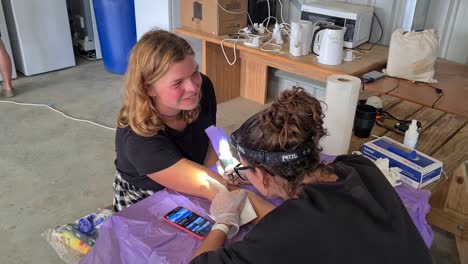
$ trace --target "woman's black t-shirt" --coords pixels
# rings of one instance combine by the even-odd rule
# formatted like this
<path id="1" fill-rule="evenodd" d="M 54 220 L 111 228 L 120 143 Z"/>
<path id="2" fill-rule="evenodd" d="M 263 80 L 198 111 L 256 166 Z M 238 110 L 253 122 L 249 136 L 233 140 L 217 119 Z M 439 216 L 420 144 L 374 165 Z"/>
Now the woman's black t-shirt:
<path id="1" fill-rule="evenodd" d="M 188 159 L 199 164 L 203 164 L 208 150 L 209 139 L 205 133 L 205 129 L 212 125 L 216 125 L 216 113 L 217 109 L 216 100 L 213 84 L 207 76 L 202 75 L 202 80 L 201 91 L 202 95 L 201 102 L 201 111 L 199 117 L 195 122 L 188 124 L 183 132 L 178 131 L 168 127 L 151 137 L 144 137 L 137 134 L 129 127 L 121 128 L 117 128 L 115 141 L 116 155 L 115 165 L 117 170 L 125 180 L 134 186 L 147 190 L 159 191 L 165 187 L 150 179 L 147 175 L 163 170 L 171 166 L 183 158 Z"/>
<path id="2" fill-rule="evenodd" d="M 322 182 L 309 184 L 304 187 L 302 195 L 297 199 L 288 200 L 264 217 L 242 241 L 238 241 L 218 250 L 204 253 L 194 259 L 191 263 L 257 263 L 273 264 L 294 263 L 319 263 L 335 264 L 348 263 L 365 264 L 386 263 L 390 264 L 399 263 L 423 264 L 432 262 L 428 249 L 399 197 L 380 170 L 367 158 L 354 155 L 338 156 L 332 165 L 340 180 L 332 183 Z"/>

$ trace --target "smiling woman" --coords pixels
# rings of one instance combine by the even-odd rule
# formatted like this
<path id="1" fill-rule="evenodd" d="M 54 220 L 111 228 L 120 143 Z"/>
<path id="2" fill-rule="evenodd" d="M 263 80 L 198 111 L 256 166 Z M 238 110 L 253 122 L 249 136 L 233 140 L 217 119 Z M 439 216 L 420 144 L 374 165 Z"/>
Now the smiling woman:
<path id="1" fill-rule="evenodd" d="M 125 94 L 122 108 L 118 117 L 118 127 L 115 140 L 117 157 L 115 161 L 116 175 L 114 182 L 114 210 L 119 211 L 166 187 L 179 192 L 193 195 L 208 199 L 212 199 L 218 191 L 225 188 L 225 181 L 217 174 L 206 168 L 216 163 L 217 157 L 204 130 L 211 125 L 216 125 L 216 99 L 212 82 L 198 71 L 198 66 L 194 58 L 194 51 L 184 39 L 166 31 L 158 30 L 146 33 L 133 48 L 125 78 Z"/>

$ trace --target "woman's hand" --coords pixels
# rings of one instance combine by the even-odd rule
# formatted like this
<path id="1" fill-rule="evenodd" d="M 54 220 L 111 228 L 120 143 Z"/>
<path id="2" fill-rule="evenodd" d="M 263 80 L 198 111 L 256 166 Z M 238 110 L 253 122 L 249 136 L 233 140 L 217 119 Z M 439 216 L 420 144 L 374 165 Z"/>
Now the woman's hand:
<path id="1" fill-rule="evenodd" d="M 223 162 L 218 160 L 216 163 L 217 170 L 220 175 L 230 184 L 228 185 L 235 185 L 250 184 L 249 180 L 244 180 L 240 178 L 234 168 L 240 164 L 240 163 L 236 158 L 232 158 L 228 163 L 228 165 L 223 165 Z"/>
<path id="2" fill-rule="evenodd" d="M 217 193 L 215 197 L 212 201 L 210 208 L 210 212 L 213 217 L 217 223 L 222 223 L 230 227 L 230 232 L 228 238 L 233 237 L 239 231 L 240 214 L 242 211 L 246 200 L 247 194 L 244 190 L 238 190 L 233 192 L 225 191 L 221 191 Z"/>

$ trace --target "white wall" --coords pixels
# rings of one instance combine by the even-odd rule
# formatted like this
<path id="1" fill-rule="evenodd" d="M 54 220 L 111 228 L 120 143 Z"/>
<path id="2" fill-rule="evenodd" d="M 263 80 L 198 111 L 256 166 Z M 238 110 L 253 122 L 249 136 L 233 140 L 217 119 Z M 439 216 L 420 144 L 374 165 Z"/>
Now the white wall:
<path id="1" fill-rule="evenodd" d="M 157 27 L 165 30 L 172 31 L 176 28 L 181 27 L 180 11 L 181 9 L 181 0 L 135 0 L 135 14 L 137 38 L 138 39 L 146 32 Z M 202 41 L 197 39 L 182 36 L 190 43 L 195 52 L 195 58 L 201 69 L 203 68 L 202 61 Z"/>
<path id="2" fill-rule="evenodd" d="M 166 30 L 172 30 L 172 18 L 171 20 L 172 12 L 172 0 L 135 0 L 135 12 L 137 40 L 146 32 L 156 27 Z"/>
<path id="3" fill-rule="evenodd" d="M 468 16 L 468 4 L 466 0 L 446 0 L 442 1 L 438 0 L 432 0 L 429 6 L 428 14 L 426 22 L 426 27 L 434 27 L 438 33 L 440 46 L 440 52 L 439 56 L 446 59 L 465 64 L 468 64 L 468 25 L 465 20 Z"/>
<path id="4" fill-rule="evenodd" d="M 468 65 L 468 25 L 464 19 L 468 17 L 468 0 L 418 0 L 417 6 L 417 10 L 414 16 L 413 28 L 419 28 L 422 24 L 426 28 L 435 28 L 439 38 L 440 47 L 439 52 L 439 57 Z M 379 18 L 384 29 L 384 35 L 381 44 L 385 45 L 389 45 L 391 35 L 393 31 L 403 25 L 405 16 L 405 7 L 417 0 L 333 0 L 336 1 L 371 6 L 375 7 L 375 13 Z M 315 2 L 312 0 L 283 0 L 283 5 L 289 5 L 289 13 L 287 14 L 291 21 L 296 21 L 300 19 L 300 8 L 303 3 Z M 375 20 L 371 35 L 371 42 L 375 41 L 379 38 L 380 30 Z"/>

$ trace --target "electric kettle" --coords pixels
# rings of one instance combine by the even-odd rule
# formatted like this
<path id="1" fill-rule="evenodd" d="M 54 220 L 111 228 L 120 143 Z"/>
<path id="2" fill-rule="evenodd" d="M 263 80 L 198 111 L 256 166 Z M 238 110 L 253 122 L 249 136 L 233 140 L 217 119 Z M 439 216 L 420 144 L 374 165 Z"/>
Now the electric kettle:
<path id="1" fill-rule="evenodd" d="M 322 64 L 329 65 L 337 65 L 342 63 L 343 55 L 344 35 L 346 31 L 346 27 L 342 27 L 334 25 L 326 25 L 315 30 L 312 41 L 312 52 L 318 56 L 318 62 Z"/>
<path id="2" fill-rule="evenodd" d="M 303 56 L 309 54 L 311 50 L 311 46 L 313 33 L 313 23 L 309 21 L 301 20 L 298 22 L 292 22 L 291 25 L 290 38 L 289 42 L 290 46 L 289 45 L 291 55 L 296 56 Z"/>

